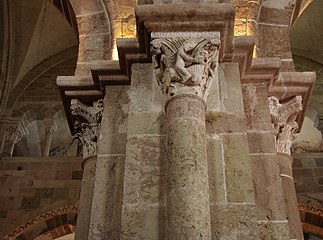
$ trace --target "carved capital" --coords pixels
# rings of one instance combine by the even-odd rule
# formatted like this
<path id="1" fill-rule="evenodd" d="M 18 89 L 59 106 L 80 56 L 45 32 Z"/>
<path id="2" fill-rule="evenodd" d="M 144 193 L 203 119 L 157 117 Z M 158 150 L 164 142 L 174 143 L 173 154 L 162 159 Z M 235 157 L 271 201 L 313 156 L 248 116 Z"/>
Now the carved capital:
<path id="1" fill-rule="evenodd" d="M 7 127 L 5 134 L 5 141 L 8 142 L 12 142 L 14 144 L 18 143 L 22 138 L 24 135 L 23 131 L 22 130 L 19 126 L 12 126 L 8 128 Z"/>
<path id="2" fill-rule="evenodd" d="M 83 158 L 97 154 L 98 140 L 99 140 L 101 123 L 103 108 L 103 100 L 100 100 L 95 103 L 93 107 L 88 106 L 79 101 L 80 100 L 73 99 L 71 103 L 71 112 L 75 120 L 74 124 L 74 128 L 76 133 L 76 137 L 79 139 L 83 146 Z"/>
<path id="3" fill-rule="evenodd" d="M 152 59 L 155 70 L 155 75 L 162 92 L 168 97 L 180 94 L 193 94 L 206 99 L 209 87 L 212 83 L 213 79 L 217 76 L 217 72 L 220 40 L 218 32 L 178 32 L 174 33 L 152 33 L 151 49 Z"/>
<path id="4" fill-rule="evenodd" d="M 269 106 L 270 110 L 272 123 L 273 125 L 276 138 L 276 148 L 277 152 L 286 154 L 291 155 L 291 150 L 292 142 L 299 127 L 296 121 L 297 116 L 303 108 L 302 107 L 302 96 L 296 96 L 289 100 L 282 103 L 279 102 L 278 98 L 272 96 L 268 98 L 269 102 Z"/>
<path id="5" fill-rule="evenodd" d="M 55 132 L 55 130 L 54 126 L 45 126 L 45 134 L 51 134 Z"/>

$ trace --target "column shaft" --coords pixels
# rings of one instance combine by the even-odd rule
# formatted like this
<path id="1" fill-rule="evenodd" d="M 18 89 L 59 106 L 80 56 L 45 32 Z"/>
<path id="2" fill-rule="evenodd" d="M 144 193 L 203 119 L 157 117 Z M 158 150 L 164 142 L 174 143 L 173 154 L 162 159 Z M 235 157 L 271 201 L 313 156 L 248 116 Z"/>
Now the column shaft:
<path id="1" fill-rule="evenodd" d="M 298 204 L 293 176 L 292 171 L 292 161 L 293 161 L 291 156 L 283 153 L 278 153 L 278 156 L 280 168 L 280 172 L 285 199 L 287 207 L 287 212 L 289 231 L 289 235 L 290 239 L 303 239 L 302 225 L 301 222 L 298 208 Z"/>
<path id="2" fill-rule="evenodd" d="M 211 239 L 209 195 L 208 172 L 205 133 L 205 104 L 203 100 L 196 96 L 183 94 L 171 98 L 166 104 L 166 110 L 168 126 L 167 133 L 168 152 L 167 173 L 167 239 Z"/>
<path id="3" fill-rule="evenodd" d="M 83 170 L 83 174 L 81 190 L 79 204 L 79 208 L 78 206 L 79 211 L 77 219 L 75 240 L 88 240 L 90 222 L 91 210 L 93 192 L 94 184 L 95 169 L 97 156 L 94 156 L 90 156 L 84 159 L 82 163 Z"/>
<path id="4" fill-rule="evenodd" d="M 51 145 L 53 134 L 53 130 L 51 129 L 47 130 L 46 133 L 43 147 L 42 152 L 42 156 L 49 156 Z"/>
<path id="5" fill-rule="evenodd" d="M 14 145 L 14 142 L 9 141 L 5 141 L 4 144 L 3 150 L 2 152 L 2 156 L 7 157 L 9 157 L 13 155 L 14 147 L 15 143 Z"/>

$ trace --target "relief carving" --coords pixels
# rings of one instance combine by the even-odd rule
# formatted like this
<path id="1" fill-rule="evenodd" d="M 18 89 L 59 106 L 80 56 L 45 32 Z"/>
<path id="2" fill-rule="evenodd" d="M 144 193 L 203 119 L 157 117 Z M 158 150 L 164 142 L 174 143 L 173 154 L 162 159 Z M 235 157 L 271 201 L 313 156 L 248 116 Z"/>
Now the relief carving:
<path id="1" fill-rule="evenodd" d="M 295 135 L 299 127 L 296 121 L 297 116 L 302 109 L 302 96 L 296 96 L 290 100 L 283 103 L 279 103 L 279 100 L 273 96 L 268 98 L 269 102 L 269 106 L 270 110 L 272 123 L 273 123 L 274 131 L 276 138 L 276 148 L 277 152 L 281 153 L 285 153 L 289 155 L 291 154 L 292 141 L 295 137 Z"/>
<path id="2" fill-rule="evenodd" d="M 185 37 L 178 36 L 174 37 L 157 38 L 151 41 L 151 49 L 152 59 L 155 70 L 155 75 L 163 94 L 169 97 L 179 94 L 184 93 L 194 94 L 206 99 L 207 92 L 206 90 L 212 82 L 212 80 L 216 75 L 218 63 L 219 48 L 220 40 L 216 37 L 204 37 L 200 36 L 192 37 Z"/>
<path id="3" fill-rule="evenodd" d="M 75 119 L 74 125 L 74 129 L 76 133 L 76 136 L 80 141 L 83 147 L 83 158 L 90 156 L 97 155 L 98 139 L 99 141 L 101 123 L 103 108 L 103 99 L 96 102 L 94 107 L 87 106 L 79 101 L 80 100 L 73 99 L 71 105 L 71 112 Z"/>
<path id="4" fill-rule="evenodd" d="M 5 134 L 5 141 L 8 142 L 12 142 L 13 144 L 17 144 L 22 138 L 25 135 L 19 126 L 13 126 L 8 128 L 7 127 Z"/>

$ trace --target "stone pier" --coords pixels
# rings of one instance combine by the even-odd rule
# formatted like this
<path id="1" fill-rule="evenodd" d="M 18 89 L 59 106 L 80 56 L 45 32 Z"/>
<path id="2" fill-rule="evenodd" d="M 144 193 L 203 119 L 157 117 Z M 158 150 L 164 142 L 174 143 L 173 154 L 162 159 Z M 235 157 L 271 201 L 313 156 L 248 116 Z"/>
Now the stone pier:
<path id="1" fill-rule="evenodd" d="M 301 226 L 297 218 L 296 197 L 292 187 L 291 159 L 285 154 L 290 145 L 296 122 L 300 123 L 304 113 L 298 109 L 299 96 L 303 99 L 302 105 L 306 104 L 314 82 L 313 75 L 281 72 L 279 59 L 253 58 L 253 51 L 256 44 L 252 38 L 245 36 L 238 37 L 234 35 L 235 6 L 230 3 L 194 4 L 159 4 L 166 1 L 152 1 L 157 4 L 144 4 L 136 7 L 137 39 L 118 39 L 119 61 L 98 62 L 91 68 L 92 79 L 87 78 L 61 83 L 61 89 L 69 99 L 88 94 L 88 102 L 103 94 L 105 106 L 102 119 L 102 128 L 93 140 L 100 141 L 96 161 L 85 163 L 84 188 L 93 198 L 85 202 L 82 188 L 80 204 L 85 206 L 79 214 L 88 222 L 78 223 L 77 230 L 88 225 L 89 231 L 83 234 L 89 239 L 167 239 L 171 240 L 202 239 L 232 239 L 242 240 L 301 239 Z M 82 84 L 86 85 L 88 92 L 79 90 Z M 286 116 L 290 123 L 283 122 L 281 116 Z M 88 125 L 80 124 L 77 130 Z M 289 109 L 289 103 L 297 109 Z M 71 119 L 78 119 L 73 113 Z M 94 184 L 92 176 L 94 168 Z"/>

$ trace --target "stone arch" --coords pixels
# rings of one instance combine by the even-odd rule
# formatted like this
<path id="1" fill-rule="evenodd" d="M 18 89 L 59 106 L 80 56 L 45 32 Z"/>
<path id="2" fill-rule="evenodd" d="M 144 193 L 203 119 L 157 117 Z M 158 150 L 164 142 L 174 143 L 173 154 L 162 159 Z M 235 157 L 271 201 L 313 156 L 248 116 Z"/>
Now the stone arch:
<path id="1" fill-rule="evenodd" d="M 37 216 L 33 218 L 21 225 L 11 232 L 7 234 L 4 238 L 4 240 L 27 239 L 33 239 L 44 234 L 52 234 L 56 233 L 56 238 L 64 235 L 69 234 L 74 231 L 74 228 L 76 224 L 77 213 L 78 213 L 76 206 L 64 206 L 59 208 L 48 211 Z M 52 231 L 56 229 L 61 231 L 60 235 L 58 231 Z"/>
<path id="2" fill-rule="evenodd" d="M 110 21 L 110 17 L 106 6 L 103 0 L 69 0 L 72 6 L 76 17 L 78 27 L 79 37 L 79 51 L 77 63 L 77 67 L 75 75 L 90 75 L 89 62 L 94 61 L 106 60 L 111 59 L 112 53 L 113 36 L 112 29 Z"/>
<path id="3" fill-rule="evenodd" d="M 303 232 L 306 233 L 322 238 L 323 238 L 323 208 L 304 204 L 300 204 L 299 206 L 299 210 L 302 223 Z"/>
<path id="4" fill-rule="evenodd" d="M 33 120 L 38 120 L 53 119 L 55 115 L 58 111 L 59 112 L 63 110 L 63 106 L 60 104 L 47 105 L 43 103 L 34 104 L 28 103 L 28 104 L 20 106 L 21 107 L 17 108 L 13 111 L 12 112 L 11 117 L 20 117 L 22 122 L 23 121 L 28 121 L 28 119 Z"/>
<path id="5" fill-rule="evenodd" d="M 293 16 L 295 4 L 296 0 L 263 0 L 261 4 L 258 16 L 258 30 L 257 53 L 257 57 L 277 57 L 281 59 L 281 70 L 286 71 L 294 71 L 294 65 L 292 57 L 291 46 L 289 39 L 290 39 L 290 33 L 291 29 L 290 27 Z"/>
<path id="6" fill-rule="evenodd" d="M 43 154 L 44 144 L 46 144 L 46 138 L 47 134 L 51 134 L 50 148 L 51 154 L 57 155 L 58 154 L 66 154 L 65 151 L 71 151 L 67 154 L 74 156 L 77 152 L 76 148 L 78 143 L 70 133 L 66 120 L 64 109 L 60 104 L 49 106 L 42 104 L 31 105 L 27 104 L 14 111 L 12 117 L 17 117 L 17 123 L 22 131 L 23 132 L 23 136 L 20 141 L 15 144 L 14 156 L 39 156 Z"/>
<path id="7" fill-rule="evenodd" d="M 257 36 L 258 23 L 258 19 L 259 9 L 261 5 L 262 0 L 247 0 L 241 1 L 233 0 L 232 2 L 236 4 L 235 28 L 234 31 L 235 36 Z M 220 2 L 224 2 L 226 1 L 222 1 Z"/>

